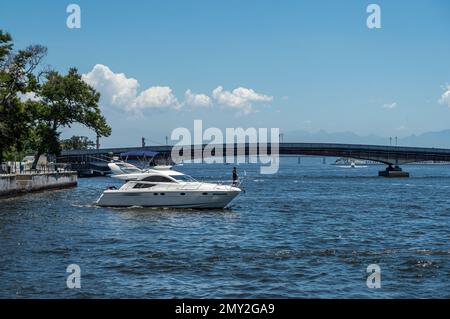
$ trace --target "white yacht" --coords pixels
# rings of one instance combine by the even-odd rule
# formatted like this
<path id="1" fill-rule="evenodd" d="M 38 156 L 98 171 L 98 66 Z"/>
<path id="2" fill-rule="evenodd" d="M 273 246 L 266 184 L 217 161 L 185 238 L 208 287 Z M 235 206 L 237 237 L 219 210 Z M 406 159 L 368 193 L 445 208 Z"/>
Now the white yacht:
<path id="1" fill-rule="evenodd" d="M 113 173 L 112 177 L 128 181 L 118 189 L 110 188 L 104 191 L 97 201 L 97 205 L 102 206 L 111 206 L 122 207 L 135 206 L 156 207 L 179 208 L 223 208 L 231 202 L 242 190 L 237 186 L 206 182 L 200 182 L 185 174 L 170 169 L 170 166 L 158 166 L 145 170 L 140 169 L 130 164 L 124 165 L 119 165 L 123 163 L 108 163 Z"/>

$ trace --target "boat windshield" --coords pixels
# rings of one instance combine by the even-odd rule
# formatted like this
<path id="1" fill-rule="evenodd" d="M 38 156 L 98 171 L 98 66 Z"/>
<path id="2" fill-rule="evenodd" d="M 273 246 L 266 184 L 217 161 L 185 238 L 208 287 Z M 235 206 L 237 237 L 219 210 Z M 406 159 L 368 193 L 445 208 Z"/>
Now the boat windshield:
<path id="1" fill-rule="evenodd" d="M 198 182 L 195 179 L 188 175 L 172 175 L 170 176 L 178 181 L 183 182 Z"/>
<path id="2" fill-rule="evenodd" d="M 121 170 L 126 174 L 140 173 L 143 172 L 139 169 L 138 168 L 122 167 Z"/>
<path id="3" fill-rule="evenodd" d="M 138 173 L 142 172 L 142 170 L 133 165 L 126 163 L 116 163 L 116 164 L 119 168 L 124 174 Z"/>

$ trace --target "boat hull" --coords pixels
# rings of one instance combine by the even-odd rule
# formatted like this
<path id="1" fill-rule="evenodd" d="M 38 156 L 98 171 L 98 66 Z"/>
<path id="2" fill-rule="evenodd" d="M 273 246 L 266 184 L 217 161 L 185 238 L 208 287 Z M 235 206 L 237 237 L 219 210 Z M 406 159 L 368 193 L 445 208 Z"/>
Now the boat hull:
<path id="1" fill-rule="evenodd" d="M 204 209 L 202 208 L 217 209 L 224 208 L 241 192 L 237 188 L 236 190 L 220 191 L 184 191 L 164 191 L 152 192 L 135 190 L 131 191 L 111 190 L 105 191 L 97 201 L 97 206 L 118 207 L 124 207 L 137 206 L 148 207 L 171 208 L 191 208 Z"/>

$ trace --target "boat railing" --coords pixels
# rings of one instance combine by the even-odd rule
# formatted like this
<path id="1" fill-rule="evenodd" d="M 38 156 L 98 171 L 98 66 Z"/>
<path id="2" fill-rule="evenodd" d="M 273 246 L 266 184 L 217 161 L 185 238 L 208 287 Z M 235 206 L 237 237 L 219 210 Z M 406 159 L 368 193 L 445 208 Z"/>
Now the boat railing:
<path id="1" fill-rule="evenodd" d="M 243 179 L 239 179 L 238 181 L 226 180 L 219 180 L 215 181 L 211 180 L 205 181 L 199 181 L 192 183 L 186 183 L 179 188 L 182 190 L 196 190 L 200 189 L 203 185 L 208 184 L 216 184 L 213 188 L 213 189 L 217 189 L 224 186 L 230 189 L 233 187 L 239 187 L 243 184 Z M 174 183 L 160 183 L 156 184 L 160 187 L 162 186 L 166 186 L 165 189 L 168 190 L 173 188 Z M 135 181 L 136 183 L 143 184 L 155 184 L 155 182 L 145 181 Z"/>
<path id="2" fill-rule="evenodd" d="M 205 183 L 201 182 L 195 182 L 195 185 L 190 184 L 186 183 L 181 187 L 181 189 L 186 190 L 196 190 L 201 188 L 201 186 Z"/>
<path id="3" fill-rule="evenodd" d="M 230 180 L 224 180 L 210 181 L 206 181 L 206 183 L 213 183 L 217 185 L 213 188 L 215 189 L 218 187 L 222 186 L 229 187 L 231 190 L 231 187 L 240 187 L 243 182 L 243 179 L 240 179 L 236 181 Z"/>

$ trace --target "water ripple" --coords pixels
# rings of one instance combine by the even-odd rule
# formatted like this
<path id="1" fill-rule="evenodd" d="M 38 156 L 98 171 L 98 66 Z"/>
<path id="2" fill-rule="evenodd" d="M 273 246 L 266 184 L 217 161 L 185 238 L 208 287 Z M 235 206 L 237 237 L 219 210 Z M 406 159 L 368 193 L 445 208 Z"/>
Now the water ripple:
<path id="1" fill-rule="evenodd" d="M 107 178 L 80 179 L 78 188 L 33 194 L 1 201 L 0 210 L 0 297 L 5 298 L 102 298 L 115 297 L 146 298 L 231 298 L 274 297 L 421 298 L 432 297 L 445 298 L 450 296 L 450 244 L 450 204 L 448 199 L 449 179 L 448 168 L 443 166 L 424 167 L 416 165 L 407 168 L 412 178 L 396 180 L 375 177 L 380 166 L 352 170 L 318 164 L 297 164 L 296 159 L 288 159 L 275 176 L 261 175 L 257 166 L 239 165 L 239 171 L 247 170 L 245 182 L 246 193 L 239 196 L 228 209 L 207 211 L 134 207 L 117 209 L 103 208 L 92 205 L 106 186 L 117 182 Z M 185 165 L 179 169 L 200 179 L 228 179 L 230 167 L 225 165 Z M 66 289 L 66 267 L 73 263 L 79 264 L 82 271 L 82 290 Z M 374 291 L 366 288 L 367 265 L 377 263 L 382 269 L 382 289 Z"/>

